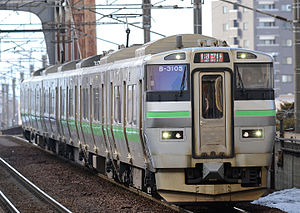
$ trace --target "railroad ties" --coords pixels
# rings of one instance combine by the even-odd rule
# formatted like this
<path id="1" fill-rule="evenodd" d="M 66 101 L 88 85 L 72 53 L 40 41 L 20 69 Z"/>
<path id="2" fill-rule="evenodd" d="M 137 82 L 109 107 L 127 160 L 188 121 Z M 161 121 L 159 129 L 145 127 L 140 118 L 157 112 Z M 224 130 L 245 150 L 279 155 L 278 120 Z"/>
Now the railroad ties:
<path id="1" fill-rule="evenodd" d="M 32 209 L 37 210 L 40 212 L 48 212 L 51 208 L 55 212 L 68 213 L 72 212 L 69 210 L 50 196 L 44 192 L 25 177 L 10 165 L 6 161 L 0 157 L 0 185 L 1 189 L 4 188 L 5 194 L 0 191 L 0 197 L 1 202 L 4 206 L 4 208 L 10 212 L 21 212 L 29 206 Z"/>

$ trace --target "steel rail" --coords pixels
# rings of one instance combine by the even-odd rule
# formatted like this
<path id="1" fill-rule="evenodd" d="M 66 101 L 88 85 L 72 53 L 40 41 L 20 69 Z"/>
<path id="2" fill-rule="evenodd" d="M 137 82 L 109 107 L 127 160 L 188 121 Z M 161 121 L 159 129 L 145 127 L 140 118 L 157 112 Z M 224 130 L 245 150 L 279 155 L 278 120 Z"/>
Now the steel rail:
<path id="1" fill-rule="evenodd" d="M 119 187 L 137 195 L 140 196 L 164 206 L 177 212 L 186 213 L 191 213 L 191 211 L 184 209 L 176 205 L 169 203 L 166 202 L 162 200 L 159 200 L 144 192 L 133 187 L 128 187 L 120 183 L 119 183 L 112 179 L 102 174 L 98 173 L 97 172 L 96 176 L 117 186 L 118 187 Z M 80 165 L 66 159 L 42 148 L 37 145 L 32 144 L 34 143 L 29 143 L 28 140 L 25 139 L 17 136 L 11 136 L 11 137 L 23 142 L 27 143 L 39 149 L 52 155 L 67 161 L 78 166 L 80 166 Z"/>
<path id="2" fill-rule="evenodd" d="M 15 176 L 17 178 L 23 183 L 25 184 L 25 186 L 32 190 L 35 194 L 52 206 L 59 212 L 67 213 L 71 213 L 71 211 L 58 202 L 43 191 L 40 189 L 15 169 L 11 166 L 4 160 L 0 157 L 0 164 L 7 168 L 11 174 Z"/>
<path id="3" fill-rule="evenodd" d="M 240 212 L 244 213 L 248 213 L 248 212 L 242 209 L 237 207 L 234 207 L 232 208 Z"/>
<path id="4" fill-rule="evenodd" d="M 20 211 L 18 211 L 18 210 L 10 201 L 2 192 L 0 189 L 0 203 L 2 203 L 6 206 L 4 208 L 8 210 L 11 213 L 20 213 Z"/>

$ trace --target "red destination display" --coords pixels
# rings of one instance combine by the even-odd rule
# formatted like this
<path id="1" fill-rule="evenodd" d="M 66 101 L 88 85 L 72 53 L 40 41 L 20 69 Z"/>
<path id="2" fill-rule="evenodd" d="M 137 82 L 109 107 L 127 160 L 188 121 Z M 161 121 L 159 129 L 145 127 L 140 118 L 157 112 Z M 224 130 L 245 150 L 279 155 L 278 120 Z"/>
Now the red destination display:
<path id="1" fill-rule="evenodd" d="M 222 63 L 224 61 L 223 54 L 222 52 L 216 53 L 210 52 L 212 53 L 200 53 L 200 63 Z"/>

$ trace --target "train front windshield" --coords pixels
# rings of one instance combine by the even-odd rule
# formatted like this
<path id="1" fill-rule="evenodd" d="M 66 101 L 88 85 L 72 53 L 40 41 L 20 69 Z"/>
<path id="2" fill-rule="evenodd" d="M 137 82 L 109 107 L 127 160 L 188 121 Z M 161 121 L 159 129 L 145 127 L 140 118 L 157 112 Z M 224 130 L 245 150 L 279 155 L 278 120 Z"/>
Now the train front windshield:
<path id="1" fill-rule="evenodd" d="M 272 65 L 270 64 L 256 63 L 258 64 L 236 64 L 235 66 L 236 82 L 236 88 L 239 89 L 272 89 L 273 87 L 273 76 Z"/>
<path id="2" fill-rule="evenodd" d="M 147 68 L 147 91 L 170 91 L 187 90 L 187 65 L 181 64 L 176 64 L 170 65 L 148 65 Z"/>

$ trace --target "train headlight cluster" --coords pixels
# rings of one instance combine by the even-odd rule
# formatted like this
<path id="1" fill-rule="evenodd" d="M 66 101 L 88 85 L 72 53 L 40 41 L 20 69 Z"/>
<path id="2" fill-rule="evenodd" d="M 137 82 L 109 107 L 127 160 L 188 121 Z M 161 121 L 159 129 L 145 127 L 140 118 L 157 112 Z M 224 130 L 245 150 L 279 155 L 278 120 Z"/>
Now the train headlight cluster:
<path id="1" fill-rule="evenodd" d="M 237 59 L 255 59 L 258 57 L 254 54 L 249 52 L 237 52 Z"/>
<path id="2" fill-rule="evenodd" d="M 162 131 L 161 134 L 161 139 L 164 140 L 183 140 L 183 131 Z"/>
<path id="3" fill-rule="evenodd" d="M 250 129 L 246 130 L 242 130 L 242 138 L 263 138 L 263 130 L 261 129 Z"/>

